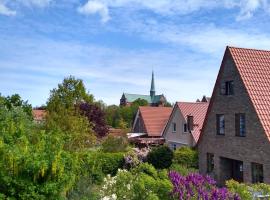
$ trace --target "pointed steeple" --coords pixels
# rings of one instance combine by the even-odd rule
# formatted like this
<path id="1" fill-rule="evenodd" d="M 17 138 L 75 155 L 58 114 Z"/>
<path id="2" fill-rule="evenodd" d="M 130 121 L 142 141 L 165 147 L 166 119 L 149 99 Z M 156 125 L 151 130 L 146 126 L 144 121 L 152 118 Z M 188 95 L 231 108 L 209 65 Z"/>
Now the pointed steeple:
<path id="1" fill-rule="evenodd" d="M 152 99 L 155 95 L 155 88 L 154 77 L 154 73 L 152 70 L 152 77 L 151 84 L 150 95 Z"/>

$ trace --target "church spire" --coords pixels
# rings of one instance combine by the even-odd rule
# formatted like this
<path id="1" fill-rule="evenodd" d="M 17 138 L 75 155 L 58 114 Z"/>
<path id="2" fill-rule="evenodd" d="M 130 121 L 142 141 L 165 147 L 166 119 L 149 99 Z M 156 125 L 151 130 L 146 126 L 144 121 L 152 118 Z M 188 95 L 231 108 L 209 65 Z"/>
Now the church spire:
<path id="1" fill-rule="evenodd" d="M 154 77 L 154 73 L 152 70 L 152 77 L 151 84 L 150 95 L 152 99 L 155 95 L 155 88 Z"/>

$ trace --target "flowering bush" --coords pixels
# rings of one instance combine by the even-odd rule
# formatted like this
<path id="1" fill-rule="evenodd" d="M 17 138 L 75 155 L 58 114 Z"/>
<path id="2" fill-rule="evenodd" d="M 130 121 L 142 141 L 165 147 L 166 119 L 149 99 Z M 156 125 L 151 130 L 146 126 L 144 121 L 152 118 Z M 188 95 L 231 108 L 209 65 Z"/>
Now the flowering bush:
<path id="1" fill-rule="evenodd" d="M 163 171 L 159 172 L 151 165 L 146 163 L 144 163 L 130 171 L 124 170 L 119 169 L 117 175 L 113 177 L 109 175 L 104 179 L 104 183 L 100 192 L 102 200 L 112 200 L 116 199 L 127 200 L 167 200 L 171 199 L 170 194 L 171 188 L 172 190 L 172 185 L 168 179 L 167 173 Z"/>
<path id="2" fill-rule="evenodd" d="M 266 195 L 266 196 L 270 194 L 270 185 L 262 183 L 250 184 L 240 183 L 234 180 L 228 180 L 230 181 L 226 181 L 226 185 L 229 191 L 236 193 L 242 198 L 240 199 L 250 200 L 254 199 L 254 198 L 256 195 L 256 193 L 262 195 Z"/>
<path id="3" fill-rule="evenodd" d="M 184 177 L 177 173 L 177 172 L 172 171 L 169 173 L 169 177 L 173 185 L 172 197 L 176 199 L 183 200 L 193 200 L 197 199 L 204 200 L 240 200 L 240 197 L 238 195 L 230 193 L 226 188 L 217 188 L 215 184 L 217 183 L 210 177 L 208 176 L 203 176 L 199 174 L 194 173 Z"/>

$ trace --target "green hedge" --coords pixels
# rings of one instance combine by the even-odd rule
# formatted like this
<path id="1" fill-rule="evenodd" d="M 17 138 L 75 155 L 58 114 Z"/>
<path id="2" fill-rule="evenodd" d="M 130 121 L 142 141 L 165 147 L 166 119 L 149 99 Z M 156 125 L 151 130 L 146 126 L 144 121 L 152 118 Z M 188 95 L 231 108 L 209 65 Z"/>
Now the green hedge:
<path id="1" fill-rule="evenodd" d="M 182 147 L 174 151 L 173 163 L 177 164 L 182 165 L 188 168 L 198 168 L 198 155 L 197 151 L 192 149 L 188 147 Z"/>
<path id="2" fill-rule="evenodd" d="M 109 174 L 114 175 L 117 173 L 118 168 L 123 168 L 124 162 L 124 154 L 122 153 L 114 153 L 94 152 L 88 152 L 81 155 L 83 156 L 82 161 L 85 169 L 87 169 L 86 172 L 96 175 L 102 173 L 105 175 Z"/>

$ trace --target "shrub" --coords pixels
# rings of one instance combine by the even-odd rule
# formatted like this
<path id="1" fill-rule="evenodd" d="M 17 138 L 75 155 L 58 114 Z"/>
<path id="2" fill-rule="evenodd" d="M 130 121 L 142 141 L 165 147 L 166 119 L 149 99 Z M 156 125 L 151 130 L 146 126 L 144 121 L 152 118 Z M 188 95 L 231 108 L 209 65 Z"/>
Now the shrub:
<path id="1" fill-rule="evenodd" d="M 164 176 L 164 170 L 159 177 L 159 172 L 151 165 L 147 163 L 144 163 L 130 171 L 124 170 L 119 170 L 116 176 L 113 177 L 109 176 L 105 177 L 104 184 L 100 192 L 102 199 L 117 199 L 140 200 L 170 200 L 170 192 L 172 188 L 172 185 L 169 180 L 168 176 Z"/>
<path id="2" fill-rule="evenodd" d="M 208 176 L 203 176 L 199 174 L 190 174 L 187 176 L 181 176 L 179 173 L 172 171 L 169 174 L 170 179 L 173 185 L 172 197 L 175 199 L 186 199 L 195 200 L 199 199 L 208 200 L 208 199 L 215 200 L 239 200 L 241 199 L 237 195 L 230 192 L 225 188 L 217 188 L 213 179 Z"/>
<path id="3" fill-rule="evenodd" d="M 178 172 L 180 175 L 185 176 L 191 173 L 195 173 L 199 171 L 198 170 L 194 168 L 188 168 L 185 166 L 174 163 L 173 163 L 170 168 L 170 170 Z"/>
<path id="4" fill-rule="evenodd" d="M 172 163 L 173 153 L 171 149 L 169 147 L 165 146 L 161 146 L 153 149 L 149 153 L 147 157 L 148 164 L 149 163 L 151 163 L 155 168 L 160 169 L 169 168 Z"/>
<path id="5" fill-rule="evenodd" d="M 102 151 L 105 152 L 115 153 L 118 152 L 126 152 L 128 147 L 128 143 L 127 138 L 123 137 L 118 137 L 108 136 L 104 142 L 102 144 Z"/>
<path id="6" fill-rule="evenodd" d="M 174 151 L 173 163 L 179 164 L 184 166 L 188 168 L 198 168 L 198 155 L 197 151 L 192 149 L 188 147 L 182 147 Z"/>
<path id="7" fill-rule="evenodd" d="M 236 193 L 242 198 L 240 199 L 250 200 L 254 199 L 253 194 L 255 192 L 259 192 L 264 195 L 269 195 L 270 193 L 270 185 L 264 184 L 265 183 L 250 184 L 238 183 L 238 182 L 234 180 L 230 180 L 226 182 L 226 185 L 230 192 Z"/>
<path id="8" fill-rule="evenodd" d="M 104 174 L 108 174 L 115 175 L 117 172 L 118 168 L 123 168 L 124 162 L 124 154 L 122 153 L 114 153 L 94 152 L 87 152 L 80 156 L 82 156 L 83 166 L 85 167 L 81 167 L 84 172 L 92 174 L 94 179 L 95 180 L 99 182 L 100 178 L 104 178 L 103 177 Z"/>

